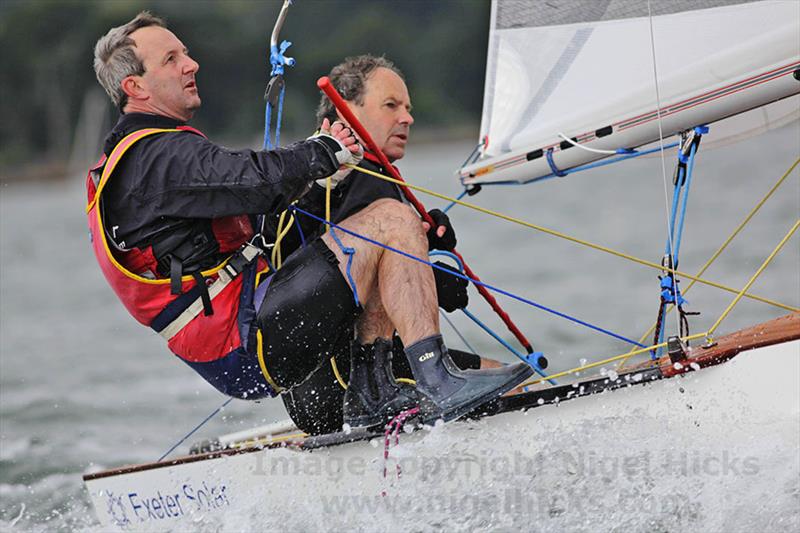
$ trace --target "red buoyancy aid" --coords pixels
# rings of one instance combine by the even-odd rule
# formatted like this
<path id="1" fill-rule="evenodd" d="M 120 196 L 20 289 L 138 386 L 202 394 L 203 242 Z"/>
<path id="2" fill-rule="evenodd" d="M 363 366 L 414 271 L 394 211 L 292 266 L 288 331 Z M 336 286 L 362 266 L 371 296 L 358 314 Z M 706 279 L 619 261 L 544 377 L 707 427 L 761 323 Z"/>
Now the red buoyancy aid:
<path id="1" fill-rule="evenodd" d="M 170 279 L 154 279 L 140 275 L 144 271 L 155 272 L 155 259 L 150 248 L 122 251 L 110 248 L 102 220 L 101 197 L 104 188 L 121 159 L 136 142 L 151 135 L 167 132 L 182 131 L 204 135 L 193 128 L 182 126 L 175 129 L 148 128 L 136 131 L 128 135 L 117 144 L 106 160 L 104 155 L 87 176 L 88 203 L 86 208 L 93 250 L 105 278 L 132 316 L 143 325 L 150 326 L 158 315 L 180 295 L 170 293 Z M 236 275 L 213 299 L 213 314 L 199 313 L 167 340 L 171 351 L 189 363 L 203 363 L 219 359 L 242 346 L 237 318 L 244 276 Z M 217 218 L 211 223 L 221 253 L 229 253 L 237 249 L 254 235 L 247 216 Z M 202 273 L 208 284 L 218 279 L 228 260 Z M 188 275 L 181 278 L 181 294 L 185 293 L 195 286 L 195 279 Z M 267 271 L 267 263 L 259 256 L 258 271 Z M 102 170 L 99 180 L 95 183 L 93 174 Z"/>

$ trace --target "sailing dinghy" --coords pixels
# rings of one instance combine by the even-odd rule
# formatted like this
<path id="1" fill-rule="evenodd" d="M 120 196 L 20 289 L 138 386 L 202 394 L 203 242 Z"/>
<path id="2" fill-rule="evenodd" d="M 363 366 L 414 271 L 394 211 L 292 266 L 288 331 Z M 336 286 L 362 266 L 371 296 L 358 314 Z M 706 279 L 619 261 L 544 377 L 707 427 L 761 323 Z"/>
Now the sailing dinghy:
<path id="1" fill-rule="evenodd" d="M 118 530 L 192 529 L 200 523 L 235 525 L 228 517 L 249 517 L 255 509 L 267 509 L 264 529 L 273 529 L 323 505 L 330 514 L 316 528 L 347 527 L 347 510 L 370 513 L 376 528 L 391 527 L 380 518 L 400 512 L 389 504 L 401 497 L 406 520 L 433 498 L 471 482 L 476 497 L 493 498 L 491 476 L 498 473 L 516 480 L 530 492 L 504 495 L 503 511 L 492 510 L 490 527 L 516 524 L 505 520 L 529 500 L 537 474 L 547 465 L 536 463 L 530 453 L 531 442 L 544 441 L 560 429 L 585 427 L 615 405 L 635 406 L 638 416 L 621 422 L 617 429 L 663 432 L 669 454 L 670 439 L 682 430 L 683 414 L 672 419 L 671 433 L 646 421 L 662 420 L 665 413 L 693 412 L 693 424 L 728 429 L 718 399 L 732 397 L 758 416 L 798 419 L 800 407 L 800 314 L 796 308 L 749 293 L 754 281 L 796 232 L 798 220 L 744 287 L 733 289 L 705 279 L 682 271 L 678 258 L 685 205 L 700 139 L 707 145 L 740 140 L 800 117 L 800 4 L 790 1 L 700 0 L 692 2 L 628 0 L 493 0 L 480 143 L 475 156 L 458 172 L 466 194 L 497 184 L 538 182 L 652 152 L 678 159 L 674 175 L 664 176 L 674 188 L 663 262 L 637 261 L 662 273 L 660 313 L 653 328 L 631 350 L 557 374 L 545 374 L 520 394 L 496 399 L 464 421 L 433 428 L 395 425 L 387 430 L 357 430 L 319 436 L 304 436 L 289 421 L 196 443 L 188 456 L 86 474 L 84 480 L 103 528 Z M 691 335 L 681 326 L 692 318 L 683 310 L 678 278 L 709 284 L 731 293 L 731 303 L 708 330 Z M 790 311 L 784 316 L 720 337 L 716 331 L 737 303 L 746 297 Z M 669 332 L 668 314 L 679 312 L 680 331 Z M 796 160 L 770 193 L 788 178 L 797 178 Z M 642 469 L 652 468 L 650 456 L 642 453 Z M 474 435 L 490 436 L 491 450 Z M 564 475 L 583 467 L 575 460 Z M 453 507 L 463 511 L 466 521 L 476 510 Z M 505 459 L 508 467 L 492 466 L 497 458 Z M 555 517 L 553 505 L 539 509 Z M 606 247 L 594 246 L 599 252 L 617 254 Z M 253 528 L 244 518 L 240 529 Z M 454 203 L 477 207 L 458 198 Z M 390 449 L 401 437 L 404 444 Z M 691 471 L 690 458 L 682 466 Z"/>

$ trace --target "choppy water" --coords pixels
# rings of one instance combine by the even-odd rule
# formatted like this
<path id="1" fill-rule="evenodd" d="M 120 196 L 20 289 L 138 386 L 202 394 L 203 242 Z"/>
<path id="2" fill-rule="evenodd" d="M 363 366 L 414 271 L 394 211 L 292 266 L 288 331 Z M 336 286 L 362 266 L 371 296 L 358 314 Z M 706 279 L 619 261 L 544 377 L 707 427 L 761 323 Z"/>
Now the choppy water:
<path id="1" fill-rule="evenodd" d="M 98 530 L 80 476 L 87 472 L 124 464 L 153 461 L 225 399 L 167 352 L 160 339 L 131 320 L 105 284 L 91 254 L 85 224 L 82 178 L 67 183 L 6 186 L 0 201 L 0 530 Z M 657 272 L 456 206 L 451 214 L 459 233 L 459 249 L 484 281 L 635 339 L 649 327 L 657 309 Z M 638 160 L 532 186 L 487 188 L 469 201 L 653 261 L 663 254 L 665 228 L 664 187 L 659 159 Z M 704 151 L 698 156 L 680 267 L 695 272 L 757 201 L 800 154 L 800 127 L 794 125 L 743 144 Z M 742 287 L 800 214 L 800 186 L 797 170 L 705 276 L 733 287 Z M 625 345 L 503 297 L 499 300 L 537 347 L 549 357 L 553 370 L 569 368 L 582 358 L 591 359 L 621 353 Z M 409 181 L 450 194 L 459 192 L 451 172 L 471 150 L 468 144 L 413 146 L 400 168 Z M 752 288 L 752 292 L 796 306 L 800 305 L 800 257 L 796 235 Z M 641 429 L 635 425 L 635 405 L 584 430 L 602 454 L 613 446 L 608 430 L 655 445 L 669 438 L 669 429 L 650 418 Z M 235 401 L 196 435 L 196 440 L 286 417 L 278 399 L 257 404 Z M 800 493 L 797 477 L 798 442 L 785 433 L 794 421 L 776 421 L 767 458 L 792 468 L 767 470 L 781 490 Z M 734 296 L 711 288 L 696 287 L 686 297 L 703 315 L 693 321 L 693 332 L 708 329 Z M 720 514 L 730 511 L 729 500 L 746 506 L 745 494 L 766 490 L 770 482 L 739 476 L 720 484 L 720 498 L 703 512 Z M 598 508 L 589 516 L 564 510 L 555 529 L 610 529 L 621 526 L 618 512 Z M 722 326 L 723 333 L 785 313 L 758 302 L 743 301 Z M 440 528 L 509 527 L 500 510 L 498 515 L 437 517 Z M 299 500 L 294 514 L 287 509 L 285 526 L 316 529 L 329 527 L 321 508 L 310 509 Z M 633 508 L 632 513 L 653 514 L 656 521 L 637 520 L 637 529 L 667 531 L 689 530 L 699 522 L 672 522 L 666 510 Z M 471 344 L 482 353 L 510 361 L 512 357 L 459 316 L 453 317 Z M 580 488 L 590 498 L 601 499 L 609 487 L 588 482 Z M 730 445 L 746 447 L 756 436 L 742 431 L 728 435 Z M 260 529 L 260 522 L 241 517 L 222 529 Z M 502 333 L 503 329 L 472 293 L 475 310 Z M 781 529 L 798 521 L 787 507 L 788 522 L 776 523 L 766 515 L 760 523 Z M 581 447 L 581 429 L 572 427 L 568 446 Z M 551 446 L 559 446 L 557 420 L 546 421 L 552 431 Z M 443 325 L 451 346 L 461 342 Z M 442 201 L 423 198 L 429 206 L 440 206 Z M 491 440 L 477 442 L 491 452 Z M 207 523 L 205 530 L 217 530 L 220 524 Z M 721 407 L 736 405 L 719 397 Z"/>

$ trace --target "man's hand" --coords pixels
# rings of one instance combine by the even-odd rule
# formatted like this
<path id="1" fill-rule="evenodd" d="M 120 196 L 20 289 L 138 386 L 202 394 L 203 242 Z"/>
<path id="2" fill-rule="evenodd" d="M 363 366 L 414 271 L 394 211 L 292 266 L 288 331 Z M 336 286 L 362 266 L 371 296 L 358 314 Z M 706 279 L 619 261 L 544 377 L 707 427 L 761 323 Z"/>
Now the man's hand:
<path id="1" fill-rule="evenodd" d="M 438 305 L 447 312 L 452 312 L 466 307 L 468 303 L 468 291 L 467 293 L 468 282 L 466 279 L 453 275 L 437 268 L 433 268 L 434 277 L 437 290 Z M 449 265 L 438 261 L 433 264 L 454 272 L 459 272 Z"/>
<path id="2" fill-rule="evenodd" d="M 336 121 L 331 125 L 327 118 L 323 120 L 319 133 L 314 136 L 325 136 L 333 138 L 341 145 L 343 149 L 336 152 L 337 160 L 341 165 L 338 171 L 331 176 L 331 188 L 334 188 L 351 173 L 351 169 L 344 166 L 346 164 L 357 165 L 363 158 L 363 149 L 350 129 L 340 122 Z M 326 179 L 315 180 L 319 186 L 326 187 L 327 183 Z"/>
<path id="3" fill-rule="evenodd" d="M 423 222 L 423 227 L 427 234 L 429 245 L 429 250 L 437 249 L 451 251 L 456 247 L 457 241 L 455 231 L 450 222 L 449 218 L 445 213 L 438 209 L 434 209 L 428 212 L 436 226 L 433 229 L 427 222 Z"/>

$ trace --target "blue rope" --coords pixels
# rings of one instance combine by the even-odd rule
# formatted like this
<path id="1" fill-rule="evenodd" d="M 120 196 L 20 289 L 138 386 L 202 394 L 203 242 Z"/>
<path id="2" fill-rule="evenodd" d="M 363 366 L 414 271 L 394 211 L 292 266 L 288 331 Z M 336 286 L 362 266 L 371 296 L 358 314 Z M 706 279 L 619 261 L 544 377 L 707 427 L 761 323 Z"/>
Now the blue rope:
<path id="1" fill-rule="evenodd" d="M 530 366 L 541 376 L 546 379 L 552 386 L 558 383 L 553 379 L 549 378 L 539 364 L 539 357 L 543 356 L 542 352 L 535 352 L 526 355 L 519 352 L 515 349 L 507 342 L 498 335 L 473 314 L 466 309 L 460 310 L 486 332 L 523 362 Z"/>
<path id="2" fill-rule="evenodd" d="M 675 236 L 675 224 L 680 195 L 679 193 L 684 176 L 682 167 L 679 166 L 676 184 L 674 186 L 673 196 L 669 221 L 668 235 L 665 246 L 665 256 L 672 257 L 672 251 L 671 246 Z"/>
<path id="3" fill-rule="evenodd" d="M 681 241 L 684 225 L 689 192 L 691 184 L 696 149 L 696 145 L 693 144 L 690 150 L 689 158 L 686 173 L 686 182 L 684 188 L 680 216 L 678 220 L 678 227 L 676 239 L 674 246 L 675 264 L 677 268 L 677 260 L 679 253 Z"/>
<path id="4" fill-rule="evenodd" d="M 264 150 L 268 150 L 272 148 L 270 140 L 271 118 L 271 105 L 269 101 L 267 101 L 265 111 L 265 125 L 263 147 Z"/>
<path id="5" fill-rule="evenodd" d="M 327 225 L 370 243 L 406 257 L 413 260 L 443 271 L 451 275 L 454 275 L 471 282 L 474 284 L 483 286 L 500 294 L 504 295 L 531 306 L 571 321 L 609 336 L 636 346 L 644 348 L 645 346 L 633 340 L 612 332 L 579 319 L 547 307 L 484 282 L 473 279 L 463 274 L 453 271 L 389 246 L 325 220 L 300 208 L 295 207 L 296 211 Z"/>
<path id="6" fill-rule="evenodd" d="M 568 175 L 583 171 L 608 165 L 641 156 L 661 151 L 662 147 L 658 147 L 652 149 L 640 152 L 635 152 L 617 157 L 610 158 L 579 166 L 566 170 L 560 171 Z M 523 182 L 515 181 L 508 181 L 488 182 L 484 185 L 509 185 L 511 186 L 524 185 L 559 177 L 552 173 L 547 175 L 531 179 Z M 675 142 L 664 146 L 664 149 L 677 147 L 679 143 Z"/>
<path id="7" fill-rule="evenodd" d="M 334 230 L 335 227 L 341 229 L 347 233 L 351 233 L 346 230 L 330 222 L 330 233 L 336 243 L 344 254 L 347 255 L 348 259 L 346 267 L 346 275 L 351 285 L 356 306 L 360 306 L 360 304 L 355 281 L 352 276 L 351 271 L 352 264 L 355 253 L 355 249 L 351 247 L 345 247 Z M 296 211 L 303 213 L 307 215 L 314 216 L 295 206 Z M 318 220 L 328 223 L 328 222 L 321 218 Z"/>
<path id="8" fill-rule="evenodd" d="M 447 213 L 450 209 L 456 205 L 458 205 L 456 201 L 451 201 L 443 210 L 444 213 Z M 461 200 L 462 198 L 468 194 L 468 192 L 466 188 L 458 195 L 457 200 Z"/>
<path id="9" fill-rule="evenodd" d="M 279 94 L 279 99 L 277 109 L 277 113 L 275 127 L 275 140 L 273 145 L 270 138 L 272 106 L 268 100 L 265 111 L 265 126 L 263 148 L 265 151 L 279 146 L 282 120 L 282 113 L 285 91 L 285 86 L 283 86 Z"/>
<path id="10" fill-rule="evenodd" d="M 282 112 L 284 100 L 285 90 L 285 84 L 281 89 L 279 96 L 279 99 L 277 112 L 275 134 L 275 141 L 274 145 L 277 147 L 280 146 L 280 136 L 282 120 Z"/>
<path id="11" fill-rule="evenodd" d="M 507 349 L 514 355 L 527 364 L 531 366 L 543 377 L 547 378 L 547 376 L 543 371 L 539 363 L 539 357 L 543 356 L 542 352 L 535 352 L 526 355 L 519 352 L 514 348 L 494 331 L 486 325 L 467 309 L 464 308 L 460 310 L 475 323 Z M 459 273 L 463 273 L 463 263 L 458 256 L 448 251 L 436 250 L 429 253 L 429 256 L 435 256 L 439 255 L 448 257 L 458 264 Z M 557 383 L 553 380 L 548 380 L 552 385 Z"/>
<path id="12" fill-rule="evenodd" d="M 481 141 L 474 147 L 470 154 L 462 164 L 461 167 L 462 168 L 476 161 L 478 157 L 480 148 L 484 146 L 484 141 Z"/>
<path id="13" fill-rule="evenodd" d="M 305 247 L 307 243 L 306 242 L 305 236 L 302 227 L 298 220 L 295 225 L 298 231 L 301 242 L 302 247 Z M 294 214 L 295 209 L 294 205 L 290 205 L 288 209 Z"/>
<path id="14" fill-rule="evenodd" d="M 271 70 L 270 75 L 273 79 L 277 76 L 283 76 L 285 70 L 285 66 L 294 66 L 296 62 L 293 58 L 285 57 L 285 51 L 291 46 L 291 42 L 284 40 L 278 45 L 270 46 L 270 58 Z M 265 113 L 265 129 L 263 147 L 264 151 L 273 147 L 270 139 L 272 107 L 268 99 L 266 106 Z M 285 90 L 285 85 L 282 85 L 279 97 L 276 120 L 275 147 L 279 146 L 280 133 L 282 117 L 282 112 Z"/>
<path id="15" fill-rule="evenodd" d="M 553 157 L 553 148 L 546 150 L 546 159 L 553 175 L 559 177 L 563 177 L 567 175 L 567 172 L 560 170 L 555 164 Z"/>
<path id="16" fill-rule="evenodd" d="M 232 401 L 235 398 L 230 397 L 221 405 L 210 414 L 193 429 L 182 438 L 165 453 L 159 458 L 157 462 L 161 462 L 165 458 L 188 438 L 192 435 L 210 420 Z"/>

